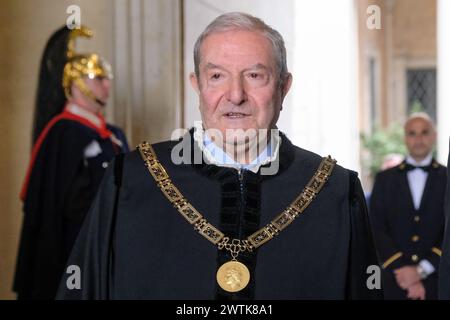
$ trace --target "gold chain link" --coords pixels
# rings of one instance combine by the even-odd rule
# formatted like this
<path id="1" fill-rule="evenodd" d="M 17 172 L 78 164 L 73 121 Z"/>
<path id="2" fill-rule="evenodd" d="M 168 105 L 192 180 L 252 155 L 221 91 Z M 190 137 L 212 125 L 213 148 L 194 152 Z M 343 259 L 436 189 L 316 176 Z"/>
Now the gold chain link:
<path id="1" fill-rule="evenodd" d="M 277 235 L 285 228 L 293 222 L 309 205 L 318 194 L 329 178 L 337 162 L 329 156 L 324 158 L 313 176 L 298 197 L 280 214 L 274 218 L 271 222 L 248 237 L 244 240 L 236 239 L 231 239 L 225 235 L 212 225 L 192 206 L 175 186 L 172 182 L 164 168 L 157 158 L 152 146 L 148 142 L 143 142 L 136 148 L 139 150 L 147 168 L 161 190 L 166 197 L 178 211 L 194 228 L 198 232 L 212 243 L 218 246 L 220 250 L 224 249 L 230 252 L 234 261 L 240 253 L 246 251 L 251 252 Z"/>

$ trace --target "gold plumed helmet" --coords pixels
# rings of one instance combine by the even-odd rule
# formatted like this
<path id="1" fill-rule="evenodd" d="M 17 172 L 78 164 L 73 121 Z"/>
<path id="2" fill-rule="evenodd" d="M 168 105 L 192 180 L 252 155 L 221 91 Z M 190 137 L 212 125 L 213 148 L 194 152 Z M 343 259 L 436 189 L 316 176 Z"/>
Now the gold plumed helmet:
<path id="1" fill-rule="evenodd" d="M 93 34 L 91 30 L 84 26 L 80 27 L 82 28 L 72 30 L 69 38 L 67 56 L 68 60 L 64 67 L 62 84 L 67 98 L 71 98 L 71 90 L 72 84 L 76 85 L 84 95 L 101 104 L 105 103 L 98 100 L 86 84 L 83 79 L 85 77 L 92 79 L 101 77 L 104 78 L 112 79 L 113 75 L 112 74 L 111 67 L 107 61 L 98 55 L 93 53 L 85 54 L 76 54 L 74 48 L 74 42 L 77 37 L 81 36 L 90 38 Z"/>

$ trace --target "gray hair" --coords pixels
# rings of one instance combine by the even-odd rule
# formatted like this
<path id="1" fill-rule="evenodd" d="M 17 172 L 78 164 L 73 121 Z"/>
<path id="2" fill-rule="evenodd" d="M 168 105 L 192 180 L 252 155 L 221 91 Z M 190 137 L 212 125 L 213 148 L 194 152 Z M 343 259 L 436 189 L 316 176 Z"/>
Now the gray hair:
<path id="1" fill-rule="evenodd" d="M 198 38 L 194 47 L 194 57 L 195 73 L 198 79 L 199 75 L 200 51 L 203 42 L 210 34 L 234 30 L 254 31 L 259 32 L 269 40 L 272 46 L 273 52 L 276 62 L 279 84 L 283 84 L 288 72 L 287 68 L 286 51 L 284 40 L 280 33 L 266 24 L 265 22 L 258 18 L 245 13 L 238 12 L 224 13 L 210 23 Z"/>

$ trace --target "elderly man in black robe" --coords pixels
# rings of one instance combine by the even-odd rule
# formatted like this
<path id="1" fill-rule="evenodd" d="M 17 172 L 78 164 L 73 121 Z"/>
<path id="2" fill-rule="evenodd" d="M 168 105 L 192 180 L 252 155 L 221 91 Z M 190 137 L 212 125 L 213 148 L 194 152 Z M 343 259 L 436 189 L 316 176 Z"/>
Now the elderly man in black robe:
<path id="1" fill-rule="evenodd" d="M 445 217 L 445 229 L 442 250 L 442 258 L 440 259 L 439 274 L 439 282 L 438 286 L 439 290 L 439 299 L 444 300 L 450 300 L 450 226 L 449 222 L 450 216 L 450 179 L 449 181 L 450 173 L 450 154 L 449 154 L 447 166 L 447 182 L 445 194 L 445 203 L 444 207 Z"/>
<path id="2" fill-rule="evenodd" d="M 216 18 L 198 38 L 194 51 L 195 72 L 189 78 L 199 96 L 202 121 L 177 141 L 168 141 L 154 144 L 142 143 L 137 150 L 116 159 L 106 175 L 67 264 L 68 269 L 60 284 L 58 299 L 368 299 L 380 297 L 381 290 L 373 287 L 369 278 L 377 260 L 372 240 L 364 197 L 357 174 L 341 167 L 330 157 L 322 157 L 293 145 L 276 127 L 283 101 L 291 85 L 292 77 L 287 70 L 285 45 L 281 35 L 259 19 L 243 13 L 227 13 Z"/>

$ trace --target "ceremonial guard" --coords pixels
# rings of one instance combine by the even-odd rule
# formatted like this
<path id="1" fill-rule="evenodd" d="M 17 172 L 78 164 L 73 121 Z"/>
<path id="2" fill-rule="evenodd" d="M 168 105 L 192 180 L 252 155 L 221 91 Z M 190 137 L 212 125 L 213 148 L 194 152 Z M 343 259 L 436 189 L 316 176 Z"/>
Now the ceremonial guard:
<path id="1" fill-rule="evenodd" d="M 123 131 L 107 123 L 102 115 L 108 99 L 112 74 L 109 64 L 97 54 L 80 54 L 75 51 L 75 39 L 80 36 L 91 37 L 93 32 L 85 27 L 73 30 L 63 27 L 54 33 L 48 42 L 42 58 L 35 111 L 32 154 L 21 194 L 24 216 L 15 276 L 14 287 L 19 299 L 53 299 L 67 259 L 85 216 L 88 211 L 107 166 L 114 156 L 129 149 Z"/>

